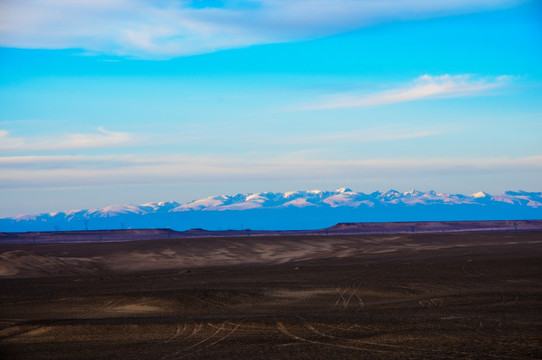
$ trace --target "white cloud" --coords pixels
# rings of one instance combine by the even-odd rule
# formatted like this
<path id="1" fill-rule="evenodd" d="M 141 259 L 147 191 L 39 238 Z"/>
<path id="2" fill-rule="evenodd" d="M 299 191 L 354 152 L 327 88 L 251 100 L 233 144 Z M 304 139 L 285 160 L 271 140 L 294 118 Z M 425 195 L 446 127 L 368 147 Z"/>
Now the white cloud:
<path id="1" fill-rule="evenodd" d="M 0 187 L 6 188 L 114 185 L 180 183 L 194 182 L 203 183 L 214 183 L 248 181 L 284 181 L 288 182 L 332 181 L 339 183 L 353 179 L 367 179 L 390 178 L 403 179 L 407 177 L 421 179 L 429 177 L 446 179 L 450 176 L 469 178 L 473 176 L 508 177 L 513 173 L 518 178 L 537 178 L 542 176 L 542 155 L 516 158 L 505 157 L 487 158 L 409 158 L 350 160 L 321 160 L 305 154 L 289 154 L 280 157 L 254 160 L 216 156 L 185 156 L 181 155 L 150 157 L 131 155 L 86 156 L 24 156 L 0 157 Z"/>
<path id="2" fill-rule="evenodd" d="M 349 129 L 345 131 L 340 131 L 320 133 L 309 133 L 302 136 L 297 134 L 293 135 L 283 135 L 274 137 L 268 141 L 277 144 L 286 144 L 290 145 L 309 144 L 329 144 L 338 143 L 342 144 L 352 142 L 357 144 L 361 143 L 378 142 L 400 140 L 415 139 L 439 135 L 453 131 L 451 130 L 442 128 L 440 129 L 424 127 L 417 128 L 397 126 L 385 126 L 381 127 L 364 129 Z M 258 140 L 261 141 L 261 136 Z"/>
<path id="3" fill-rule="evenodd" d="M 500 76 L 492 78 L 487 77 L 481 78 L 466 74 L 460 75 L 451 75 L 447 74 L 438 76 L 426 75 L 417 78 L 409 85 L 404 85 L 394 89 L 376 93 L 363 95 L 343 94 L 332 95 L 320 100 L 316 103 L 300 107 L 302 110 L 331 109 L 355 107 L 359 107 L 378 106 L 388 104 L 406 102 L 426 99 L 459 97 L 479 95 L 489 90 L 504 86 L 510 81 L 511 76 Z"/>
<path id="4" fill-rule="evenodd" d="M 310 39 L 358 29 L 382 22 L 398 20 L 428 18 L 476 11 L 517 4 L 519 0 L 443 0 L 439 1 L 413 0 L 396 1 L 390 0 L 280 0 L 224 1 L 221 7 L 194 7 L 191 1 L 169 0 L 154 1 L 134 0 L 110 0 L 106 1 L 74 0 L 2 0 L 0 4 L 0 45 L 9 47 L 58 49 L 65 48 L 76 48 L 94 52 L 149 58 L 164 58 L 212 52 L 218 50 L 262 44 Z"/>
<path id="5" fill-rule="evenodd" d="M 290 132 L 286 133 L 260 133 L 256 134 L 246 133 L 239 139 L 239 143 L 244 142 L 250 148 L 255 148 L 263 144 L 276 148 L 285 146 L 298 148 L 300 146 L 304 146 L 307 152 L 313 150 L 318 148 L 349 144 L 374 143 L 401 140 L 418 139 L 452 133 L 457 131 L 457 126 L 452 127 L 448 126 L 415 126 L 387 125 L 387 126 L 360 128 L 349 127 L 339 130 L 312 131 L 306 130 L 301 133 Z"/>
<path id="6" fill-rule="evenodd" d="M 134 142 L 136 137 L 132 133 L 108 131 L 102 127 L 98 127 L 97 133 L 89 134 L 70 134 L 57 136 L 49 138 L 39 137 L 14 137 L 10 136 L 9 132 L 5 130 L 0 130 L 0 151 L 7 152 L 19 152 L 38 151 L 61 150 L 112 147 L 126 145 Z"/>

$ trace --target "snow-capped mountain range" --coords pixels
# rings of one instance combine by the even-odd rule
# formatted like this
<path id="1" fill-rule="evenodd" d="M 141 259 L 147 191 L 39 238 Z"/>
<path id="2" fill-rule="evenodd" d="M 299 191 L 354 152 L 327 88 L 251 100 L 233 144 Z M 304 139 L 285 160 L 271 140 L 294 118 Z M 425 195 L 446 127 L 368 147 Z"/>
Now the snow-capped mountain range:
<path id="1" fill-rule="evenodd" d="M 0 219 L 0 231 L 72 230 L 93 229 L 158 227 L 167 227 L 177 230 L 199 227 L 211 230 L 244 228 L 291 229 L 320 228 L 333 225 L 337 222 L 454 220 L 491 220 L 542 219 L 542 192 L 508 191 L 496 196 L 481 191 L 470 195 L 416 191 L 400 192 L 393 190 L 382 192 L 378 191 L 368 194 L 353 191 L 347 188 L 341 188 L 333 191 L 310 190 L 279 193 L 269 192 L 214 196 L 182 204 L 172 201 L 147 203 L 139 205 L 112 205 L 101 209 L 81 210 L 18 216 Z"/>

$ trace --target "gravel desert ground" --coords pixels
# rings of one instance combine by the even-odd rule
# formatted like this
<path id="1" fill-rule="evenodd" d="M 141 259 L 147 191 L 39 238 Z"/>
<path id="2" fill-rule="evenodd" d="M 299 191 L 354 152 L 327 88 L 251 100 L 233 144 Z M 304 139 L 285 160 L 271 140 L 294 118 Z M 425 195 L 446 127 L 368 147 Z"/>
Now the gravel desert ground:
<path id="1" fill-rule="evenodd" d="M 164 239 L 119 242 L 42 244 L 0 244 L 0 356 L 5 359 L 365 359 L 491 359 L 542 359 L 542 231 L 528 232 L 481 232 L 409 234 L 270 236 L 247 237 Z"/>

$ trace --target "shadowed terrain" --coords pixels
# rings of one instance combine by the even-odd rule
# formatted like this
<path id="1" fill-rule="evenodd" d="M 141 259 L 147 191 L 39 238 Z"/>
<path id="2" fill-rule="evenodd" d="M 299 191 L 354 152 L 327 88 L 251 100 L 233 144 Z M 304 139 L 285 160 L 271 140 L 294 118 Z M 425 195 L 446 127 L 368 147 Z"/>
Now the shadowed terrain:
<path id="1" fill-rule="evenodd" d="M 204 238 L 262 236 L 269 237 L 273 236 L 277 237 L 311 235 L 357 235 L 380 234 L 399 234 L 457 232 L 491 232 L 542 231 L 542 220 L 486 220 L 484 221 L 441 221 L 389 222 L 339 223 L 329 228 L 308 230 L 253 230 L 249 229 L 239 230 L 228 230 L 210 231 L 197 228 L 184 231 L 175 231 L 168 228 L 159 229 L 151 228 L 120 230 L 65 231 L 33 232 L 0 232 L 0 244 L 32 244 L 55 243 L 96 242 L 113 242 L 143 240 L 170 239 Z"/>
<path id="2" fill-rule="evenodd" d="M 153 359 L 403 359 L 467 358 L 534 359 L 542 357 L 542 232 L 480 232 L 377 235 L 327 235 L 192 238 L 92 243 L 0 244 L 0 356 L 7 359 L 100 359 L 104 358 Z"/>

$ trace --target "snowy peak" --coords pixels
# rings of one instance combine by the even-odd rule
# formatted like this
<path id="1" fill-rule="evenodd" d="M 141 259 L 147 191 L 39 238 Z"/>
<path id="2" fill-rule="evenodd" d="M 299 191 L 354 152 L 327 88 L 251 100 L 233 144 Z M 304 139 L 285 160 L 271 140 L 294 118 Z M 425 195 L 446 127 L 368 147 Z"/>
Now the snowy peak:
<path id="1" fill-rule="evenodd" d="M 482 191 L 478 192 L 471 194 L 471 197 L 478 198 L 483 198 L 490 197 L 490 194 L 486 193 Z"/>
<path id="2" fill-rule="evenodd" d="M 296 208 L 333 209 L 337 208 L 350 209 L 391 208 L 397 209 L 404 207 L 407 213 L 411 207 L 428 207 L 425 211 L 430 212 L 430 206 L 437 205 L 443 205 L 449 207 L 466 205 L 508 209 L 512 206 L 518 208 L 542 209 L 542 192 L 508 191 L 498 195 L 492 195 L 481 191 L 469 195 L 442 193 L 431 191 L 424 192 L 417 190 L 402 192 L 391 190 L 384 192 L 378 191 L 368 194 L 354 191 L 345 187 L 333 191 L 311 190 L 305 191 L 301 190 L 282 193 L 266 192 L 213 196 L 188 202 L 183 204 L 173 201 L 153 202 L 137 205 L 112 205 L 100 209 L 84 210 L 75 210 L 37 215 L 21 215 L 10 219 L 17 222 L 60 220 L 72 221 L 94 219 L 101 219 L 131 216 L 142 216 L 152 214 L 170 214 L 186 212 L 211 211 L 236 211 L 262 209 L 289 209 Z"/>
<path id="3" fill-rule="evenodd" d="M 161 202 L 153 202 L 137 205 L 130 204 L 124 205 L 112 205 L 98 209 L 92 209 L 87 211 L 81 210 L 64 212 L 64 214 L 74 216 L 83 213 L 84 216 L 89 217 L 112 217 L 124 214 L 138 214 L 142 215 L 152 213 L 161 213 L 166 212 L 180 205 L 179 203 L 172 201 L 165 201 Z"/>
<path id="4" fill-rule="evenodd" d="M 418 190 L 413 189 L 409 191 L 403 193 L 403 196 L 406 196 L 417 197 L 422 195 L 422 192 L 418 191 Z"/>
<path id="5" fill-rule="evenodd" d="M 391 190 L 384 192 L 379 191 L 368 194 L 354 191 L 345 187 L 331 191 L 313 190 L 303 191 L 299 190 L 282 193 L 267 192 L 218 196 L 190 202 L 173 209 L 170 211 L 205 210 L 237 210 L 262 208 L 301 207 L 313 206 L 334 208 L 339 207 L 371 207 L 378 203 L 382 206 L 402 205 L 407 206 L 440 204 L 451 205 L 467 204 L 472 205 L 484 205 L 490 202 L 496 204 L 514 204 L 532 207 L 542 206 L 542 193 L 520 191 L 506 192 L 500 195 L 492 195 L 485 192 L 479 192 L 469 195 L 442 193 L 434 191 L 426 191 L 412 190 L 405 192 L 400 192 L 396 190 Z"/>
<path id="6" fill-rule="evenodd" d="M 336 189 L 335 192 L 336 193 L 345 193 L 352 192 L 352 190 L 348 188 L 343 187 L 343 188 Z"/>

